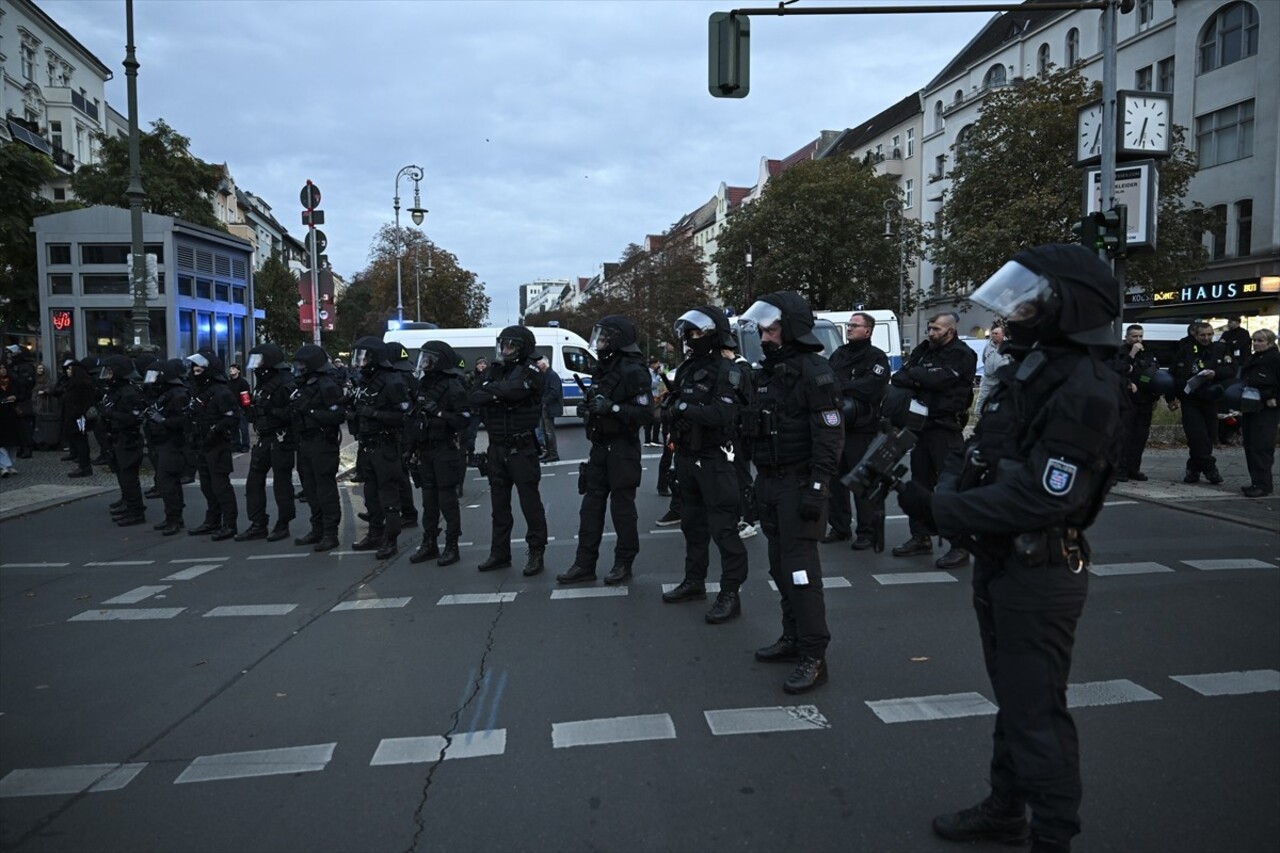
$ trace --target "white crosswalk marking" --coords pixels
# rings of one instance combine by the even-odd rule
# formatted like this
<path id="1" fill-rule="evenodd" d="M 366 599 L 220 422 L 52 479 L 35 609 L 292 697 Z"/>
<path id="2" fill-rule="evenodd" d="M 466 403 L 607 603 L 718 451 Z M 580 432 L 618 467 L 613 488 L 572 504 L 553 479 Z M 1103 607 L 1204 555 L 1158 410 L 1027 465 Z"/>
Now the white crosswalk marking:
<path id="1" fill-rule="evenodd" d="M 614 587 L 592 587 L 551 590 L 550 600 L 613 597 L 628 596 L 628 588 L 624 586 Z"/>
<path id="2" fill-rule="evenodd" d="M 56 567 L 65 567 L 71 564 L 66 562 L 32 562 L 30 563 L 6 563 L 0 564 L 0 568 L 33 568 Z"/>
<path id="3" fill-rule="evenodd" d="M 198 563 L 208 563 L 225 562 L 230 558 L 220 556 L 218 557 L 201 557 L 172 559 L 168 561 L 173 564 Z"/>
<path id="4" fill-rule="evenodd" d="M 830 724 L 814 705 L 798 706 L 781 706 L 704 711 L 704 716 L 713 735 L 731 735 L 786 731 L 810 731 L 830 728 Z"/>
<path id="5" fill-rule="evenodd" d="M 170 588 L 167 584 L 160 586 L 141 586 L 102 602 L 105 604 L 111 605 L 134 604 L 153 596 Z"/>
<path id="6" fill-rule="evenodd" d="M 1253 559 L 1209 559 L 1207 560 L 1184 560 L 1183 563 L 1199 570 L 1208 571 L 1222 570 L 1276 568 L 1272 564 Z"/>
<path id="7" fill-rule="evenodd" d="M 1088 571 L 1096 576 L 1109 576 L 1174 572 L 1172 568 L 1156 562 L 1135 562 L 1133 563 L 1093 564 L 1088 567 Z"/>
<path id="8" fill-rule="evenodd" d="M 146 767 L 146 763 L 128 764 L 98 764 L 13 770 L 0 780 L 0 798 L 78 793 L 83 791 L 98 792 L 119 790 L 127 785 Z"/>
<path id="9" fill-rule="evenodd" d="M 1253 670 L 1247 671 L 1229 672 L 1176 676 L 1169 676 L 1173 680 L 1205 696 L 1241 695 L 1255 693 L 1280 691 L 1280 670 Z"/>
<path id="10" fill-rule="evenodd" d="M 605 718 L 552 724 L 552 748 L 559 748 L 629 742 L 670 739 L 676 738 L 674 723 L 668 714 L 659 714 Z"/>
<path id="11" fill-rule="evenodd" d="M 393 608 L 404 608 L 410 601 L 412 597 L 401 597 L 397 598 L 372 598 L 341 602 L 334 606 L 330 612 L 335 612 L 353 610 L 382 609 Z"/>
<path id="12" fill-rule="evenodd" d="M 1160 696 L 1127 679 L 1112 680 L 1067 685 L 1067 703 L 1069 708 L 1101 706 L 1160 700 Z"/>
<path id="13" fill-rule="evenodd" d="M 152 565 L 155 561 L 153 560 L 142 560 L 138 561 L 116 561 L 94 562 L 88 562 L 84 565 L 88 567 L 108 567 Z"/>
<path id="14" fill-rule="evenodd" d="M 925 572 L 911 572 L 876 574 L 872 575 L 873 579 L 882 585 L 891 585 L 959 582 L 956 577 L 946 572 L 940 571 L 927 571 Z"/>
<path id="15" fill-rule="evenodd" d="M 308 552 L 290 553 L 268 554 L 250 555 L 245 559 L 252 560 L 272 560 L 279 559 L 302 558 L 312 555 Z"/>
<path id="16" fill-rule="evenodd" d="M 502 592 L 501 593 L 457 594 L 443 596 L 436 605 L 490 604 L 495 603 L 507 603 L 515 600 L 517 592 Z"/>
<path id="17" fill-rule="evenodd" d="M 866 702 L 867 706 L 885 723 L 913 722 L 974 716 L 993 715 L 997 712 L 997 707 L 980 694 L 972 692 L 901 698 Z"/>
<path id="18" fill-rule="evenodd" d="M 258 616 L 286 615 L 297 608 L 298 604 L 268 604 L 266 605 L 229 605 L 215 607 L 203 615 L 207 617 Z"/>
<path id="19" fill-rule="evenodd" d="M 383 739 L 379 744 L 369 766 L 381 766 L 414 763 L 430 763 L 440 759 L 441 751 L 445 749 L 444 760 L 504 755 L 506 744 L 506 729 L 494 729 L 486 731 L 454 734 L 446 751 L 446 738 L 439 736 L 408 737 Z"/>
<path id="20" fill-rule="evenodd" d="M 220 564 L 212 563 L 207 564 L 198 564 L 171 574 L 161 579 L 163 580 L 178 581 L 190 580 L 210 571 L 220 568 Z"/>
<path id="21" fill-rule="evenodd" d="M 68 619 L 68 621 L 137 621 L 170 619 L 182 612 L 186 608 L 178 607 L 176 608 L 143 608 L 126 610 L 104 609 L 86 611 Z"/>
<path id="22" fill-rule="evenodd" d="M 175 781 L 176 784 L 320 771 L 324 769 L 331 759 L 336 743 L 220 754 L 196 757 Z"/>
<path id="23" fill-rule="evenodd" d="M 852 585 L 849 580 L 841 576 L 833 576 L 829 577 L 824 577 L 822 581 L 824 589 L 851 588 Z M 777 586 L 775 581 L 771 580 L 767 582 L 771 590 L 777 593 Z"/>

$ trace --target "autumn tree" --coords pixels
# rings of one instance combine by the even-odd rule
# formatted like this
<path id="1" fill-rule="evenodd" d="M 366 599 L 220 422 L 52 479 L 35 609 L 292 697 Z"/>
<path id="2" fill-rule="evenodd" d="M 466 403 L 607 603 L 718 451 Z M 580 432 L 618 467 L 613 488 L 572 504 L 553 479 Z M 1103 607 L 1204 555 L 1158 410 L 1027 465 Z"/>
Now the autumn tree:
<path id="1" fill-rule="evenodd" d="M 288 357 L 301 345 L 309 340 L 308 335 L 300 328 L 298 302 L 299 296 L 298 281 L 278 252 L 272 254 L 254 276 L 254 306 L 265 310 L 265 319 L 257 323 L 257 329 L 264 340 L 278 344 Z"/>
<path id="2" fill-rule="evenodd" d="M 42 186 L 55 177 L 56 171 L 49 158 L 16 141 L 0 146 L 0 210 L 0 327 L 16 330 L 40 328 L 36 236 L 32 230 L 34 218 L 54 211 L 54 205 L 40 194 Z"/>
<path id="3" fill-rule="evenodd" d="M 717 239 L 718 248 L 712 260 L 716 267 L 722 301 L 743 311 L 754 298 L 771 291 L 796 290 L 817 310 L 846 309 L 860 303 L 873 307 L 898 307 L 902 270 L 912 267 L 920 251 L 920 225 L 895 214 L 891 223 L 894 239 L 884 238 L 885 200 L 903 200 L 895 178 L 875 175 L 874 166 L 857 158 L 842 156 L 800 163 L 770 180 L 759 199 L 736 210 Z M 751 293 L 747 294 L 744 257 L 750 244 L 753 258 Z M 910 298 L 903 302 L 910 309 Z"/>
<path id="4" fill-rule="evenodd" d="M 1078 241 L 1071 228 L 1081 218 L 1082 172 L 1074 163 L 1078 108 L 1098 98 L 1101 88 L 1074 69 L 1064 69 L 986 94 L 979 118 L 956 148 L 954 166 L 947 175 L 953 184 L 942 205 L 943 230 L 930 233 L 931 254 L 942 275 L 946 292 L 955 295 L 967 294 L 1022 247 L 1046 243 Z M 1191 271 L 1203 265 L 1204 252 L 1200 245 L 1204 219 L 1199 205 L 1186 206 L 1182 199 L 1196 170 L 1194 158 L 1182 142 L 1182 128 L 1175 128 L 1175 154 L 1160 167 L 1159 246 L 1155 254 L 1132 252 L 1126 283 L 1149 290 L 1153 281 L 1184 282 Z"/>
<path id="5" fill-rule="evenodd" d="M 140 164 L 142 185 L 145 192 L 144 210 L 155 214 L 171 216 L 204 226 L 226 230 L 216 219 L 210 200 L 224 178 L 224 167 L 204 162 L 190 153 L 190 139 L 176 132 L 161 119 L 153 122 L 151 132 L 140 132 Z M 125 193 L 129 182 L 129 145 L 127 139 L 99 134 L 95 136 L 99 147 L 99 162 L 81 166 L 71 177 L 71 187 L 77 197 L 87 205 L 105 205 L 128 208 L 129 201 Z"/>

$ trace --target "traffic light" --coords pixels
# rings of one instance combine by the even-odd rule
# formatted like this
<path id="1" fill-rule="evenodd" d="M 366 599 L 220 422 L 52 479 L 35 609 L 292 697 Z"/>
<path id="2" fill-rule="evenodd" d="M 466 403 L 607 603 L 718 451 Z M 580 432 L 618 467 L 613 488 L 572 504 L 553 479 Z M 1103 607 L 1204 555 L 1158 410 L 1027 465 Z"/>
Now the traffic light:
<path id="1" fill-rule="evenodd" d="M 749 93 L 749 18 L 731 13 L 717 12 L 709 16 L 709 91 L 715 97 L 743 98 Z"/>
<path id="2" fill-rule="evenodd" d="M 1124 256 L 1127 251 L 1127 206 L 1122 204 L 1111 209 L 1094 214 L 1098 219 L 1098 232 L 1099 248 L 1105 250 L 1111 257 Z"/>
<path id="3" fill-rule="evenodd" d="M 1096 213 L 1091 213 L 1086 215 L 1072 226 L 1072 230 L 1078 239 L 1081 245 L 1096 252 L 1101 247 L 1099 243 L 1098 218 L 1102 214 Z"/>

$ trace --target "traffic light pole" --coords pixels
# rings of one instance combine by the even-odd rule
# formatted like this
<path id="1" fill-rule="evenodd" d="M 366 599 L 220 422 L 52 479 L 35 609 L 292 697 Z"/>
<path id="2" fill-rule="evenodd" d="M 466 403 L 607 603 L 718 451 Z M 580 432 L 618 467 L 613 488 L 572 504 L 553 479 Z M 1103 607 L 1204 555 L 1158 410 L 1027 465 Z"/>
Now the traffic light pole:
<path id="1" fill-rule="evenodd" d="M 318 288 L 318 258 L 317 247 L 316 226 L 313 221 L 309 226 L 310 266 L 310 278 L 311 300 L 313 315 L 313 328 L 312 343 L 318 346 L 321 344 L 321 333 L 320 310 Z"/>
<path id="2" fill-rule="evenodd" d="M 1102 97 L 1103 117 L 1101 156 L 1101 209 L 1110 210 L 1116 208 L 1115 185 L 1119 118 L 1117 114 L 1117 17 L 1119 0 L 1107 0 L 1101 16 L 1101 31 L 1103 47 L 1103 92 Z M 1125 262 L 1122 256 L 1111 257 L 1106 248 L 1098 248 L 1098 254 L 1103 261 L 1112 263 L 1114 274 L 1119 284 L 1119 299 L 1123 310 L 1125 291 Z"/>
<path id="3" fill-rule="evenodd" d="M 140 161 L 140 133 L 138 125 L 137 76 L 139 65 L 136 59 L 133 30 L 133 0 L 126 0 L 127 46 L 124 64 L 127 81 L 127 97 L 129 117 L 129 180 L 126 192 L 130 209 L 132 265 L 131 271 L 133 296 L 132 325 L 133 331 L 131 351 L 135 353 L 151 353 L 150 320 L 147 302 L 147 274 L 144 240 L 143 207 L 146 196 L 141 180 Z"/>

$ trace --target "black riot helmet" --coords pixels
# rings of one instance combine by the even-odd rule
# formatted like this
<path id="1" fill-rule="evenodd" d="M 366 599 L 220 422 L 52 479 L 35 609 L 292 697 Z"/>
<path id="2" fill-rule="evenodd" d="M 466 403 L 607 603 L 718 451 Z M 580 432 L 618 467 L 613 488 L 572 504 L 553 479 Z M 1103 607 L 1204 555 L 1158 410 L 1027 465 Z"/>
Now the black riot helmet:
<path id="1" fill-rule="evenodd" d="M 149 353 L 142 353 L 132 359 L 132 363 L 136 372 L 143 377 L 153 366 L 157 365 L 158 361 L 157 357 L 153 354 Z"/>
<path id="2" fill-rule="evenodd" d="M 406 373 L 413 372 L 415 368 L 415 362 L 411 360 L 409 352 L 401 343 L 394 341 L 385 341 L 384 345 L 389 362 L 395 370 Z"/>
<path id="3" fill-rule="evenodd" d="M 227 382 L 227 377 L 224 371 L 224 366 L 221 360 L 212 349 L 206 347 L 187 357 L 186 361 L 190 364 L 191 376 L 198 383 L 203 385 L 213 381 Z"/>
<path id="4" fill-rule="evenodd" d="M 103 362 L 98 356 L 90 355 L 80 360 L 79 364 L 92 378 L 96 379 L 100 378 Z"/>
<path id="5" fill-rule="evenodd" d="M 172 386 L 184 386 L 186 369 L 185 362 L 181 359 L 169 359 L 163 363 L 161 371 L 161 380 L 166 384 Z"/>
<path id="6" fill-rule="evenodd" d="M 527 327 L 516 325 L 504 328 L 497 337 L 495 351 L 495 359 L 499 362 L 505 364 L 519 363 L 530 358 L 536 346 L 536 340 L 534 335 Z"/>
<path id="7" fill-rule="evenodd" d="M 637 343 L 637 333 L 634 323 L 628 318 L 617 315 L 602 317 L 594 327 L 589 345 L 601 360 L 610 361 L 621 353 L 640 354 L 641 351 Z"/>
<path id="8" fill-rule="evenodd" d="M 371 336 L 366 336 L 357 340 L 353 346 L 351 360 L 352 366 L 367 374 L 371 373 L 378 369 L 391 369 L 392 365 L 388 358 L 387 345 L 378 338 Z"/>
<path id="9" fill-rule="evenodd" d="M 673 334 L 686 344 L 695 356 L 704 356 L 731 344 L 732 334 L 726 316 L 722 310 L 713 306 L 702 306 L 685 312 L 673 323 Z"/>
<path id="10" fill-rule="evenodd" d="M 304 344 L 296 350 L 292 358 L 294 374 L 299 378 L 304 376 L 324 373 L 333 370 L 330 360 L 324 349 L 315 344 Z"/>
<path id="11" fill-rule="evenodd" d="M 443 341 L 437 340 L 424 343 L 420 349 L 416 365 L 415 374 L 419 376 L 434 373 L 460 376 L 464 375 L 465 363 L 457 354 L 450 345 Z"/>
<path id="12" fill-rule="evenodd" d="M 822 351 L 823 345 L 812 333 L 815 322 L 814 315 L 806 300 L 795 291 L 779 291 L 764 295 L 741 316 L 745 323 L 754 323 L 761 331 L 779 325 L 781 329 L 782 346 L 790 345 L 802 350 L 817 352 Z M 766 352 L 775 349 L 776 345 L 761 343 Z"/>
<path id="13" fill-rule="evenodd" d="M 111 355 L 104 360 L 101 372 L 101 379 L 115 386 L 130 381 L 136 381 L 141 378 L 135 368 L 133 363 L 128 357 L 121 355 Z"/>
<path id="14" fill-rule="evenodd" d="M 1047 244 L 1021 250 L 972 293 L 970 300 L 1004 317 L 1011 341 L 1015 347 L 1028 348 L 1035 344 L 1049 344 L 1069 341 L 1088 346 L 1114 346 L 1114 341 L 1122 337 L 1119 286 L 1110 268 L 1093 252 L 1078 244 Z"/>
<path id="15" fill-rule="evenodd" d="M 273 343 L 264 343 L 251 348 L 246 364 L 246 369 L 254 372 L 258 379 L 264 379 L 270 370 L 290 370 L 290 365 L 286 360 L 283 352 L 279 346 Z"/>

